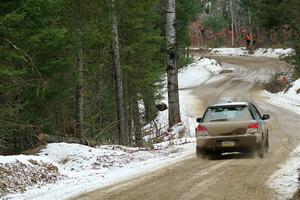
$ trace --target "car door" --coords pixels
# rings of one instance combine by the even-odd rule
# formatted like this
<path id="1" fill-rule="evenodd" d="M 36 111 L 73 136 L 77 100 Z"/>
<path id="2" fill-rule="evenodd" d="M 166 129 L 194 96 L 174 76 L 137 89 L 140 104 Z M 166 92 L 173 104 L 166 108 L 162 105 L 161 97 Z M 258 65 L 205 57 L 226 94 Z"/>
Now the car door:
<path id="1" fill-rule="evenodd" d="M 262 129 L 263 139 L 267 138 L 265 137 L 267 133 L 266 126 L 266 125 L 263 119 L 262 118 L 260 113 L 256 106 L 252 104 L 251 103 L 249 107 L 254 117 L 260 125 L 260 126 Z"/>

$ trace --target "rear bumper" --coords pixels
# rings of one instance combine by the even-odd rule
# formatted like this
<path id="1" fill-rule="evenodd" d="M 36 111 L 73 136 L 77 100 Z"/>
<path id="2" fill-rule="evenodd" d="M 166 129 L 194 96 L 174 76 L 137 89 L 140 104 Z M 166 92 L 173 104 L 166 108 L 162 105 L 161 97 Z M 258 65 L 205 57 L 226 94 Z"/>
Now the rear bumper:
<path id="1" fill-rule="evenodd" d="M 197 140 L 197 149 L 201 151 L 210 151 L 229 152 L 238 151 L 251 150 L 259 148 L 262 142 L 262 139 L 260 135 L 256 134 L 251 135 L 249 134 L 245 134 L 247 135 L 233 136 L 217 136 L 213 137 L 209 136 L 203 137 L 198 137 Z M 225 144 L 229 142 L 229 146 Z"/>

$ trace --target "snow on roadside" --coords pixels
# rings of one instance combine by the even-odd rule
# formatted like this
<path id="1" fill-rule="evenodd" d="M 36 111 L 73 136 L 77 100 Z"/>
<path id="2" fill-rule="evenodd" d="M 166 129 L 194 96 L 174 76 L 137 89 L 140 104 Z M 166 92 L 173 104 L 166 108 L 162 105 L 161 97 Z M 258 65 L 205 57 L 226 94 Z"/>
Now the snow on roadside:
<path id="1" fill-rule="evenodd" d="M 29 156 L 19 155 L 17 156 L 0 156 L 0 198 L 5 194 L 11 193 L 24 192 L 30 186 L 40 187 L 46 184 L 54 183 L 64 178 L 60 173 L 55 163 L 50 160 L 49 159 L 37 156 Z"/>
<path id="2" fill-rule="evenodd" d="M 190 116 L 188 113 L 191 104 L 195 101 L 195 97 L 184 90 L 194 87 L 198 86 L 210 79 L 214 75 L 218 74 L 224 70 L 224 67 L 217 62 L 216 60 L 207 58 L 199 57 L 194 57 L 195 61 L 186 67 L 180 69 L 178 73 L 179 96 L 180 102 L 181 118 L 183 123 L 179 124 L 179 127 L 186 127 L 186 137 L 194 137 L 194 129 L 196 126 L 196 120 L 195 116 Z M 173 138 L 178 138 L 181 131 L 176 125 L 173 129 L 168 131 L 168 110 L 159 112 L 155 120 L 144 127 L 144 129 L 153 133 L 143 137 L 145 141 L 150 141 L 154 138 L 160 137 L 161 142 L 167 141 L 170 137 L 171 134 Z M 162 102 L 168 105 L 167 94 L 166 82 L 163 90 L 165 90 Z"/>
<path id="3" fill-rule="evenodd" d="M 238 48 L 213 48 L 209 49 L 211 54 L 231 56 L 244 56 L 248 55 L 248 52 L 246 48 L 245 47 L 242 47 Z"/>
<path id="4" fill-rule="evenodd" d="M 261 57 L 278 58 L 283 58 L 288 56 L 293 55 L 295 54 L 295 50 L 291 48 L 284 49 L 280 48 L 279 49 L 265 48 L 259 48 L 254 52 L 252 56 L 257 57 Z"/>
<path id="5" fill-rule="evenodd" d="M 269 48 L 262 48 L 256 49 L 253 53 L 249 53 L 249 51 L 245 48 L 247 47 L 240 47 L 238 48 L 213 48 L 209 49 L 211 54 L 221 55 L 226 56 L 248 56 L 259 57 L 278 58 L 283 58 L 288 56 L 295 55 L 295 50 L 291 48 L 284 49 L 282 48 L 275 49 Z"/>
<path id="6" fill-rule="evenodd" d="M 178 79 L 179 88 L 181 89 L 198 86 L 199 85 L 208 79 L 212 74 L 216 74 L 220 73 L 223 69 L 223 68 L 216 60 L 207 58 L 196 58 L 199 60 L 197 60 L 191 64 L 179 70 Z"/>
<path id="7" fill-rule="evenodd" d="M 141 150 L 137 148 L 133 148 L 105 145 L 95 148 L 77 144 L 58 143 L 48 144 L 46 149 L 42 150 L 37 156 L 27 156 L 23 155 L 13 156 L 0 156 L 0 198 L 7 199 L 18 199 L 22 200 L 33 199 L 66 199 L 70 197 L 131 178 L 146 173 L 162 168 L 172 163 L 192 156 L 195 148 L 194 128 L 196 127 L 196 122 L 195 117 L 188 114 L 189 107 L 195 98 L 185 90 L 179 90 L 181 105 L 181 110 L 183 123 L 177 125 L 172 128 L 173 139 L 169 140 L 170 135 L 165 135 L 161 142 L 153 144 L 154 150 Z M 180 70 L 179 75 L 179 85 L 180 89 L 198 86 L 209 79 L 212 75 L 220 73 L 224 68 L 214 60 L 205 58 L 197 59 L 194 63 Z M 165 111 L 159 112 L 156 121 L 157 125 L 161 126 L 166 133 L 167 129 L 168 110 Z M 10 169 L 14 170 L 18 166 L 20 166 L 20 172 L 26 178 L 20 179 L 20 185 L 18 181 L 19 175 L 4 170 Z M 166 87 L 163 102 L 167 103 Z M 15 184 L 10 185 L 6 183 L 10 181 Z M 35 176 L 39 179 L 37 183 Z M 19 189 L 16 185 L 22 186 Z"/>
<path id="8" fill-rule="evenodd" d="M 148 151 L 135 148 L 131 148 L 109 145 L 105 145 L 95 148 L 77 144 L 58 143 L 48 144 L 46 149 L 42 150 L 37 156 L 0 156 L 1 164 L 7 167 L 9 165 L 14 166 L 14 170 L 17 162 L 21 164 L 20 173 L 17 177 L 14 173 L 8 174 L 0 173 L 0 178 L 1 188 L 10 182 L 4 182 L 2 181 L 8 179 L 16 185 L 9 186 L 10 191 L 4 191 L 0 195 L 3 199 L 16 199 L 25 200 L 29 199 L 33 200 L 46 199 L 59 200 L 69 198 L 73 196 L 128 179 L 141 174 L 146 173 L 162 168 L 171 163 L 190 157 L 194 151 L 195 144 L 184 140 L 177 140 L 177 145 L 172 146 L 159 150 Z M 35 169 L 36 177 L 40 179 L 48 175 L 51 181 L 46 182 L 42 182 L 38 185 L 30 184 L 35 176 L 31 176 L 27 171 L 33 171 L 27 166 L 42 166 Z M 23 189 L 18 190 L 13 190 L 19 187 L 18 180 L 23 175 L 28 179 L 22 182 Z M 55 169 L 54 173 L 50 173 L 48 165 Z M 15 193 L 2 197 L 7 193 L 11 193 Z M 59 179 L 53 179 L 59 176 Z M 57 176 L 50 176 L 54 174 Z M 43 163 L 44 167 L 40 164 Z"/>
<path id="9" fill-rule="evenodd" d="M 280 166 L 280 169 L 273 173 L 267 183 L 268 186 L 272 188 L 276 191 L 277 195 L 277 199 L 281 200 L 292 199 L 292 198 L 294 194 L 297 190 L 299 186 L 298 178 L 299 178 L 300 149 L 300 145 L 290 154 L 289 158 L 285 163 Z"/>
<path id="10" fill-rule="evenodd" d="M 298 146 L 290 155 L 287 161 L 279 167 L 279 170 L 275 171 L 271 176 L 267 183 L 268 186 L 274 189 L 277 193 L 277 198 L 281 200 L 291 199 L 293 195 L 297 190 L 299 186 L 298 177 L 299 179 L 300 156 L 299 158 L 300 152 L 300 146 Z M 266 98 L 266 101 L 272 104 L 286 109 L 290 111 L 300 115 L 300 96 L 297 92 L 300 88 L 300 79 L 297 79 L 292 85 L 286 93 L 281 92 L 274 94 L 265 91 L 261 94 Z"/>
<path id="11" fill-rule="evenodd" d="M 297 93 L 297 91 L 300 92 L 300 78 L 293 83 L 291 88 L 285 93 L 284 92 L 280 92 L 275 94 L 269 93 L 271 92 L 264 91 L 262 95 L 266 98 L 269 103 L 279 106 L 291 111 L 292 112 L 296 112 L 294 113 L 300 114 L 300 93 Z"/>

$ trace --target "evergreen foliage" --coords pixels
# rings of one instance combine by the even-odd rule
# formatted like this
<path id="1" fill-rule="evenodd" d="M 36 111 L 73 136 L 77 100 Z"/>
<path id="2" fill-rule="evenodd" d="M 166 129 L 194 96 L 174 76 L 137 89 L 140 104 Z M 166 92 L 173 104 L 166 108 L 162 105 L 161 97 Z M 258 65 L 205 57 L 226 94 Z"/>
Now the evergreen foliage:
<path id="1" fill-rule="evenodd" d="M 87 142 L 94 141 L 101 143 L 113 143 L 117 134 L 117 114 L 112 52 L 112 42 L 110 1 L 78 0 L 3 0 L 0 4 L 0 154 L 8 154 L 17 153 L 35 146 L 44 141 L 39 136 L 43 134 L 52 135 L 58 138 L 81 138 L 76 127 L 76 100 L 75 96 L 79 79 L 76 64 L 78 48 L 82 48 L 84 68 L 84 79 L 82 87 L 84 102 L 84 138 Z M 141 129 L 141 124 L 137 117 L 138 102 L 144 102 L 146 110 L 145 121 L 151 121 L 157 113 L 155 103 L 159 98 L 159 91 L 161 78 L 165 72 L 164 21 L 163 1 L 157 0 L 127 1 L 116 1 L 121 54 L 121 64 L 123 71 L 125 106 L 129 131 L 134 132 Z M 197 0 L 189 1 L 178 0 L 178 29 L 179 47 L 183 49 L 189 45 L 188 30 L 189 22 L 196 16 Z M 135 141 L 128 140 L 128 144 Z"/>

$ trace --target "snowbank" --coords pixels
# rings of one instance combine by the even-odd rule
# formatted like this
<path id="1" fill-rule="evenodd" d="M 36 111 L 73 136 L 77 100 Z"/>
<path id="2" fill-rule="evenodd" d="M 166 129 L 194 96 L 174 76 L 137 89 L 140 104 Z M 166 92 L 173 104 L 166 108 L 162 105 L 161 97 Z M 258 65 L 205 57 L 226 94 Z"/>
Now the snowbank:
<path id="1" fill-rule="evenodd" d="M 218 74 L 224 70 L 224 67 L 217 62 L 217 61 L 213 59 L 196 57 L 194 62 L 186 67 L 180 69 L 178 74 L 179 96 L 180 101 L 181 117 L 183 124 L 180 124 L 174 127 L 170 130 L 168 130 L 168 110 L 162 111 L 159 112 L 155 120 L 144 127 L 144 131 L 148 131 L 152 133 L 143 137 L 145 141 L 153 141 L 154 138 L 160 140 L 155 142 L 164 142 L 172 138 L 179 138 L 180 132 L 182 132 L 181 128 L 185 128 L 186 137 L 194 137 L 194 130 L 197 124 L 195 117 L 188 114 L 189 106 L 195 99 L 195 97 L 186 92 L 185 89 L 196 87 L 202 84 L 208 80 L 214 75 Z M 167 94 L 166 81 L 163 91 L 164 94 L 162 102 L 168 105 Z"/>
<path id="2" fill-rule="evenodd" d="M 171 146 L 159 150 L 151 151 L 119 146 L 106 145 L 95 148 L 77 144 L 57 143 L 50 144 L 36 156 L 0 156 L 0 198 L 24 200 L 37 200 L 44 199 L 59 200 L 66 199 L 84 192 L 86 192 L 139 175 L 159 169 L 173 162 L 190 157 L 194 151 L 195 144 L 184 140 L 177 140 L 178 145 Z M 4 197 L 7 193 L 11 193 Z"/>
<path id="3" fill-rule="evenodd" d="M 179 70 L 178 76 L 178 80 L 179 88 L 181 89 L 198 86 L 199 85 L 209 78 L 212 74 L 216 74 L 220 73 L 223 69 L 223 68 L 216 60 L 207 58 L 199 58 L 198 60 L 191 64 Z"/>
<path id="4" fill-rule="evenodd" d="M 215 48 L 209 49 L 211 54 L 221 55 L 226 56 L 250 56 L 259 57 L 278 58 L 282 58 L 293 55 L 295 54 L 295 50 L 291 48 L 284 49 L 282 48 L 277 49 L 267 48 L 261 48 L 257 49 L 252 53 L 250 53 L 245 47 L 241 47 L 239 48 Z"/>
<path id="5" fill-rule="evenodd" d="M 228 56 L 245 56 L 249 54 L 245 47 L 241 47 L 239 48 L 215 48 L 209 49 L 211 54 L 214 54 Z"/>
<path id="6" fill-rule="evenodd" d="M 285 163 L 281 165 L 279 170 L 272 174 L 267 184 L 277 192 L 277 198 L 283 200 L 287 199 L 291 199 L 293 195 L 297 190 L 299 185 L 298 181 L 300 161 L 300 145 L 290 154 L 289 158 Z M 289 110 L 298 114 L 300 114 L 300 96 L 297 92 L 300 88 L 300 78 L 293 83 L 291 88 L 285 93 L 281 92 L 274 94 L 264 91 L 262 95 L 265 97 L 268 102 L 272 104 Z"/>
<path id="7" fill-rule="evenodd" d="M 298 95 L 297 91 L 300 92 L 299 89 L 300 89 L 300 78 L 293 83 L 291 88 L 285 93 L 284 92 L 280 92 L 275 94 L 270 93 L 266 91 L 264 91 L 262 95 L 266 97 L 268 102 L 275 105 L 282 107 L 298 114 L 300 114 L 300 93 Z"/>
<path id="8" fill-rule="evenodd" d="M 0 156 L 0 198 L 6 195 L 4 198 L 11 199 L 29 199 L 33 200 L 44 199 L 60 200 L 69 198 L 73 196 L 115 183 L 146 173 L 159 169 L 174 162 L 193 156 L 195 145 L 194 130 L 197 124 L 195 118 L 188 113 L 189 107 L 195 101 L 195 97 L 188 93 L 184 88 L 195 87 L 208 80 L 212 75 L 220 73 L 224 68 L 214 60 L 205 58 L 197 59 L 194 63 L 180 70 L 179 75 L 179 87 L 184 90 L 179 91 L 182 123 L 178 124 L 170 129 L 168 129 L 168 109 L 159 113 L 155 121 L 147 126 L 143 129 L 158 130 L 161 132 L 145 136 L 144 139 L 148 141 L 160 135 L 161 141 L 157 141 L 153 146 L 155 150 L 144 150 L 119 146 L 105 145 L 95 148 L 77 144 L 56 143 L 50 144 L 36 156 L 27 156 L 23 155 L 15 156 Z M 163 102 L 167 104 L 167 95 L 165 86 L 164 91 L 164 98 Z M 18 182 L 19 173 L 22 173 L 23 178 Z M 141 111 L 144 109 L 142 103 L 139 104 Z M 10 182 L 15 184 L 6 184 Z"/>
<path id="9" fill-rule="evenodd" d="M 279 170 L 278 170 L 273 174 L 271 176 L 268 182 L 267 183 L 268 186 L 274 189 L 277 193 L 277 199 L 284 200 L 288 199 L 292 199 L 292 198 L 294 194 L 297 190 L 299 185 L 298 180 L 299 176 L 300 150 L 300 146 L 299 146 L 290 154 L 289 158 L 285 163 L 281 165 Z"/>
<path id="10" fill-rule="evenodd" d="M 40 187 L 47 184 L 54 183 L 63 178 L 64 177 L 60 174 L 56 165 L 46 158 L 44 158 L 37 156 L 26 156 L 20 155 L 18 156 L 0 156 L 0 199 L 3 195 L 11 193 L 24 192 L 27 188 L 31 186 Z"/>

